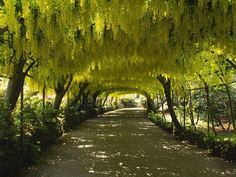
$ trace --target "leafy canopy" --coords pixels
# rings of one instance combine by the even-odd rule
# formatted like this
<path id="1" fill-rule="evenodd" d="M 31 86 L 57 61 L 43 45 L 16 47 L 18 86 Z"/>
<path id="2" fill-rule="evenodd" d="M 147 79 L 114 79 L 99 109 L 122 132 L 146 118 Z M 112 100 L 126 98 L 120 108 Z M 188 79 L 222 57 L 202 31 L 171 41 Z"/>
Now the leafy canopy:
<path id="1" fill-rule="evenodd" d="M 211 55 L 210 48 L 215 47 L 222 51 L 226 55 L 234 55 L 235 48 L 236 20 L 236 0 L 135 0 L 29 0 L 2 0 L 0 4 L 0 28 L 8 27 L 8 31 L 0 35 L 0 70 L 10 75 L 14 66 L 21 57 L 37 59 L 38 68 L 32 71 L 33 81 L 39 85 L 46 82 L 51 87 L 63 76 L 74 74 L 76 81 L 86 79 L 93 83 L 92 88 L 102 87 L 106 88 L 123 87 L 138 89 L 153 93 L 161 87 L 157 85 L 156 76 L 163 73 L 177 82 L 194 78 L 193 73 L 199 73 L 207 58 L 212 70 L 217 70 L 218 65 L 213 66 L 219 58 Z M 201 71 L 207 79 L 209 67 Z"/>

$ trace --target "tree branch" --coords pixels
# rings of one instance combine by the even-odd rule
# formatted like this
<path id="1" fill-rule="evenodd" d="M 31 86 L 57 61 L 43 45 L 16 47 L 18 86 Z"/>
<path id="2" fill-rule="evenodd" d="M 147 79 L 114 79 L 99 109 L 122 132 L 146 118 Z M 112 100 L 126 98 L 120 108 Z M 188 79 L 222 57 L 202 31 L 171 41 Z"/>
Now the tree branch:
<path id="1" fill-rule="evenodd" d="M 24 73 L 26 75 L 28 75 L 29 70 L 34 66 L 35 62 L 34 60 L 27 68 Z"/>
<path id="2" fill-rule="evenodd" d="M 236 64 L 232 61 L 227 58 L 226 60 L 235 70 L 236 68 Z"/>
<path id="3" fill-rule="evenodd" d="M 65 89 L 65 93 L 68 91 L 71 84 L 73 80 L 73 77 L 71 75 L 69 78 L 69 81 Z"/>
<path id="4" fill-rule="evenodd" d="M 33 77 L 30 75 L 28 74 L 24 75 L 32 79 Z"/>
<path id="5" fill-rule="evenodd" d="M 7 27 L 0 28 L 0 35 L 1 35 L 7 31 L 8 31 L 8 27 L 6 26 Z"/>

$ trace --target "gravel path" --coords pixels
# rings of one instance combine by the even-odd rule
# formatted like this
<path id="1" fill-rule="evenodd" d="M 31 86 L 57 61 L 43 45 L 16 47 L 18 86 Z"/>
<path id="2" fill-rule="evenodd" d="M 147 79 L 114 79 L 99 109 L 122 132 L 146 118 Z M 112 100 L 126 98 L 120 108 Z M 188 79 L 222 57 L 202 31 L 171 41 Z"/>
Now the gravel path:
<path id="1" fill-rule="evenodd" d="M 236 177 L 236 165 L 224 161 L 207 155 L 206 152 L 196 147 L 188 145 L 184 142 L 177 142 L 174 137 L 164 132 L 148 120 L 146 118 L 144 109 L 122 109 L 120 110 L 108 113 L 89 120 L 81 124 L 73 131 L 65 135 L 58 144 L 52 146 L 48 151 L 43 154 L 40 162 L 37 166 L 29 168 L 29 170 L 25 171 L 22 177 L 130 177 L 136 176 L 139 177 L 151 176 L 158 177 L 173 177 L 177 176 L 182 177 L 220 177 L 218 176 L 232 177 Z"/>

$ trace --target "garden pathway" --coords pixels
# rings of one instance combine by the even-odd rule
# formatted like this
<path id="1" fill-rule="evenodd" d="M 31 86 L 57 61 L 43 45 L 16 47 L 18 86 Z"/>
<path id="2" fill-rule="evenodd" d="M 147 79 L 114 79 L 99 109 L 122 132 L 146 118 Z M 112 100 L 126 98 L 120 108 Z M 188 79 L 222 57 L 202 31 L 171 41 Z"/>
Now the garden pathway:
<path id="1" fill-rule="evenodd" d="M 222 176 L 231 177 L 236 177 L 236 165 L 226 162 L 221 159 L 209 156 L 206 152 L 196 147 L 175 140 L 174 136 L 164 132 L 158 127 L 146 119 L 145 110 L 139 109 L 122 109 L 116 111 L 110 112 L 87 121 L 78 126 L 76 129 L 62 137 L 60 141 L 43 154 L 40 163 L 36 166 L 29 169 L 24 172 L 23 177 L 117 177 L 143 177 L 147 176 L 162 177 L 173 177 L 177 176 L 182 177 L 218 177 Z"/>

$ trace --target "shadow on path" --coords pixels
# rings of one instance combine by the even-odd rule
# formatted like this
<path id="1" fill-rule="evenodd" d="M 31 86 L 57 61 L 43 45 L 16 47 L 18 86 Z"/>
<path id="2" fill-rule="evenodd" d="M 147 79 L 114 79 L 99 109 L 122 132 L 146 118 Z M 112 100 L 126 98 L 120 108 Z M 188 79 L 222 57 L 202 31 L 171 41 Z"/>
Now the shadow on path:
<path id="1" fill-rule="evenodd" d="M 165 133 L 147 119 L 145 110 L 139 109 L 122 109 L 116 111 L 110 112 L 87 121 L 78 126 L 74 131 L 65 135 L 58 144 L 54 145 L 45 153 L 42 156 L 41 162 L 36 167 L 32 167 L 23 173 L 22 177 L 117 177 L 131 177 L 135 176 L 140 177 L 150 176 L 159 177 L 170 177 L 174 176 L 185 177 L 216 177 L 221 176 L 232 177 L 236 177 L 236 165 L 228 163 L 220 159 L 208 156 L 206 152 L 182 142 L 175 141 L 173 136 Z"/>

